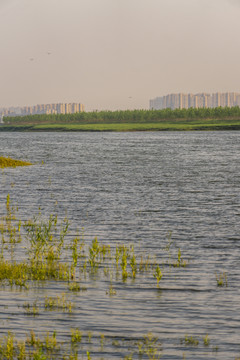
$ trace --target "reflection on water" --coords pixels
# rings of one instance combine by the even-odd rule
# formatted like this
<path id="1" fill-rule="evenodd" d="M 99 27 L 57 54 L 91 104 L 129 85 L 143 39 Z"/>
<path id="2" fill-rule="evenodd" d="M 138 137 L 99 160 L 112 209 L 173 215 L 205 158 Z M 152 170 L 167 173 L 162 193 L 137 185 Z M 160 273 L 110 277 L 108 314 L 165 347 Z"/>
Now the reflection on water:
<path id="1" fill-rule="evenodd" d="M 86 279 L 88 291 L 78 295 L 72 294 L 71 299 L 75 304 L 75 312 L 71 315 L 54 312 L 41 314 L 37 317 L 26 317 L 21 304 L 30 299 L 44 302 L 44 297 L 59 294 L 65 289 L 63 285 L 49 282 L 47 286 L 20 292 L 5 287 L 0 296 L 0 333 L 5 334 L 10 329 L 22 336 L 30 329 L 38 331 L 56 330 L 64 338 L 71 328 L 78 327 L 82 330 L 133 339 L 149 332 L 156 334 L 163 344 L 163 359 L 180 359 L 186 352 L 186 358 L 203 359 L 233 359 L 240 356 L 239 338 L 240 316 L 239 294 L 240 256 L 239 190 L 240 158 L 240 135 L 236 132 L 166 133 L 5 133 L 0 133 L 0 154 L 31 161 L 37 165 L 26 168 L 7 169 L 0 173 L 0 214 L 4 213 L 6 196 L 9 192 L 12 201 L 19 206 L 19 215 L 24 221 L 40 210 L 44 216 L 57 211 L 60 218 L 68 217 L 71 223 L 71 237 L 77 233 L 84 233 L 84 240 L 89 244 L 96 235 L 100 242 L 114 246 L 118 244 L 133 244 L 137 253 L 153 254 L 161 265 L 167 255 L 162 249 L 167 246 L 169 233 L 172 232 L 173 256 L 176 260 L 179 247 L 184 257 L 189 260 L 189 267 L 167 270 L 161 282 L 161 291 L 156 288 L 156 281 L 148 275 L 137 277 L 133 285 L 130 279 L 123 285 L 121 281 L 115 283 L 117 294 L 113 297 L 106 296 L 106 279 Z M 202 338 L 207 332 L 212 343 L 209 349 L 201 345 L 184 349 L 179 340 L 187 334 Z M 217 288 L 215 274 L 223 271 L 228 275 L 228 287 Z M 111 358 L 121 358 L 121 354 L 111 347 L 104 357 Z M 212 346 L 218 346 L 218 352 L 212 352 Z"/>

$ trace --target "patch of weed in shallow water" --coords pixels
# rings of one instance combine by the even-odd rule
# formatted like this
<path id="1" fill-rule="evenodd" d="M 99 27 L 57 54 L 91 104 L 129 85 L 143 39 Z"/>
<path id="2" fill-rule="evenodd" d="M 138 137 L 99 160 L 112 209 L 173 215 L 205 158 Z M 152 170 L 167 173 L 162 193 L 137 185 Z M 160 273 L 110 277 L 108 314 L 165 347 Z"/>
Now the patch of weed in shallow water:
<path id="1" fill-rule="evenodd" d="M 9 157 L 0 157 L 0 168 L 14 167 L 21 166 L 27 166 L 32 165 L 32 163 L 20 160 L 16 160 Z"/>
<path id="2" fill-rule="evenodd" d="M 225 272 L 221 272 L 223 273 L 216 274 L 216 279 L 218 288 L 219 287 L 227 287 L 228 283 L 227 278 L 227 274 Z"/>

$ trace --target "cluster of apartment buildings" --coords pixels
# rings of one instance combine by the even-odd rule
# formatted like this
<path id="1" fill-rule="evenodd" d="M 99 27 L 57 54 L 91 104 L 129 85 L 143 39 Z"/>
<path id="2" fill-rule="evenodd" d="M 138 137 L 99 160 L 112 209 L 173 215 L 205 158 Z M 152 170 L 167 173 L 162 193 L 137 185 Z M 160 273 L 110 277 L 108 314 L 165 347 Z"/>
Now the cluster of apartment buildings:
<path id="1" fill-rule="evenodd" d="M 32 106 L 19 107 L 15 107 L 0 109 L 0 118 L 8 116 L 21 116 L 37 114 L 68 114 L 82 112 L 84 111 L 84 105 L 80 103 L 58 103 L 56 104 L 44 104 Z"/>
<path id="2" fill-rule="evenodd" d="M 181 93 L 175 94 L 170 94 L 162 97 L 158 97 L 154 99 L 151 99 L 149 105 L 151 109 L 159 110 L 168 108 L 172 109 L 195 108 L 204 108 L 227 107 L 240 106 L 240 94 L 232 92 L 222 93 L 218 93 L 211 94 L 204 93 L 194 94 L 185 94 Z"/>

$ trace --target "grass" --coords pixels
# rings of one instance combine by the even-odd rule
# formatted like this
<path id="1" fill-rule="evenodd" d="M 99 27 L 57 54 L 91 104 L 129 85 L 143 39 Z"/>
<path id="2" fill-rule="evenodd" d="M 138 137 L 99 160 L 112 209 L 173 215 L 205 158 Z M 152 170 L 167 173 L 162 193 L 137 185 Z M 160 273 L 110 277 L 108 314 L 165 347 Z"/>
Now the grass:
<path id="1" fill-rule="evenodd" d="M 116 290 L 113 288 L 112 283 L 111 285 L 110 283 L 109 288 L 110 289 L 106 290 L 106 294 L 110 296 L 113 296 L 117 294 Z"/>
<path id="2" fill-rule="evenodd" d="M 186 261 L 182 259 L 181 249 L 179 247 L 178 254 L 178 260 L 176 262 L 171 265 L 174 267 L 185 267 L 187 266 L 187 262 Z"/>
<path id="3" fill-rule="evenodd" d="M 4 157 L 0 157 L 0 168 L 14 167 L 21 166 L 26 166 L 33 165 L 29 162 L 28 162 L 20 160 L 16 160 L 9 157 L 8 158 Z"/>
<path id="4" fill-rule="evenodd" d="M 210 340 L 208 334 L 206 334 L 203 338 L 204 347 L 205 345 L 206 347 L 209 346 L 210 342 Z"/>
<path id="5" fill-rule="evenodd" d="M 46 311 L 61 310 L 64 312 L 66 311 L 70 313 L 72 312 L 73 306 L 72 302 L 67 300 L 66 299 L 65 294 L 60 295 L 62 296 L 52 297 L 46 297 L 45 300 L 44 306 Z"/>
<path id="6" fill-rule="evenodd" d="M 35 302 L 31 305 L 30 303 L 25 303 L 24 306 L 23 306 L 27 315 L 31 315 L 35 317 L 35 316 L 39 315 L 39 308 L 37 302 L 38 301 L 33 301 Z"/>
<path id="7" fill-rule="evenodd" d="M 222 273 L 217 274 L 216 272 L 216 278 L 217 286 L 220 287 L 227 287 L 228 283 L 227 279 L 227 275 L 224 271 L 223 273 Z"/>
<path id="8" fill-rule="evenodd" d="M 140 123 L 133 122 L 125 123 L 121 122 L 115 123 L 93 123 L 69 124 L 65 123 L 57 124 L 42 124 L 20 125 L 13 125 L 15 124 L 0 126 L 0 131 L 84 131 L 98 131 L 120 132 L 139 131 L 190 131 L 205 130 L 203 131 L 212 130 L 240 130 L 240 120 L 232 119 L 189 119 L 191 120 L 183 119 L 175 119 L 173 120 L 160 120 L 157 122 L 138 122 Z"/>
<path id="9" fill-rule="evenodd" d="M 143 255 L 136 256 L 133 245 L 118 245 L 112 248 L 109 245 L 101 244 L 95 236 L 91 243 L 87 248 L 82 237 L 74 237 L 66 243 L 65 238 L 68 233 L 69 223 L 67 217 L 59 223 L 57 216 L 50 214 L 49 218 L 42 219 L 41 214 L 28 221 L 22 222 L 16 218 L 16 209 L 11 204 L 10 198 L 8 194 L 6 204 L 6 214 L 0 222 L 0 283 L 4 283 L 12 287 L 20 287 L 27 290 L 32 281 L 58 281 L 66 283 L 66 287 L 67 291 L 78 293 L 87 289 L 82 282 L 82 277 L 91 276 L 98 274 L 107 278 L 107 285 L 106 294 L 112 296 L 117 294 L 114 288 L 113 277 L 115 272 L 116 281 L 121 276 L 123 283 L 131 279 L 133 283 L 136 278 L 142 276 L 147 272 L 151 277 L 157 279 L 157 288 L 163 276 L 164 270 L 159 267 L 153 254 L 148 254 L 144 260 Z M 49 299 L 48 304 L 44 307 L 49 309 L 53 308 L 72 308 L 64 303 L 61 307 L 59 298 L 55 299 Z M 17 262 L 16 246 L 24 240 L 25 248 L 25 258 Z M 179 248 L 177 266 L 186 267 L 186 262 L 182 260 L 181 250 Z M 66 262 L 66 252 L 69 256 Z M 167 252 L 170 254 L 170 247 Z M 29 312 L 33 311 L 29 308 Z"/>
<path id="10" fill-rule="evenodd" d="M 157 287 L 159 287 L 159 282 L 161 281 L 162 277 L 163 276 L 160 268 L 159 265 L 158 265 L 155 270 L 153 274 L 157 281 Z"/>
<path id="11" fill-rule="evenodd" d="M 179 248 L 172 253 L 172 247 L 173 241 L 170 233 L 167 240 L 169 244 L 162 250 L 168 253 L 166 259 L 156 258 L 153 253 L 143 255 L 135 252 L 133 245 L 116 245 L 111 247 L 101 243 L 95 237 L 89 245 L 85 244 L 83 235 L 68 238 L 69 222 L 66 218 L 59 222 L 58 216 L 52 214 L 47 218 L 42 218 L 41 214 L 28 221 L 23 222 L 17 218 L 17 209 L 11 203 L 9 194 L 6 200 L 5 215 L 0 220 L 0 290 L 8 287 L 8 291 L 19 287 L 21 291 L 29 291 L 29 288 L 42 288 L 49 285 L 49 281 L 60 282 L 61 292 L 24 303 L 23 307 L 25 316 L 34 318 L 48 312 L 57 312 L 63 316 L 74 318 L 82 291 L 87 290 L 84 284 L 85 278 L 103 281 L 106 287 L 104 295 L 110 297 L 112 301 L 119 301 L 122 289 L 119 283 L 128 282 L 127 286 L 134 286 L 136 278 L 148 277 L 150 286 L 159 288 L 159 284 L 175 277 L 171 269 L 176 271 L 180 267 L 185 268 L 186 264 L 189 265 L 186 271 L 191 271 L 191 264 L 182 259 L 182 252 Z M 56 359 L 75 360 L 79 358 L 79 351 L 84 358 L 94 358 L 96 337 L 90 330 L 84 334 L 80 329 L 72 329 L 68 344 L 59 342 L 55 333 L 47 333 L 45 337 L 40 339 L 33 331 L 27 339 L 19 342 L 11 332 L 0 340 L 0 359 L 44 360 L 49 359 Z M 113 337 L 102 334 L 97 339 L 104 357 L 104 346 L 115 346 L 122 350 L 126 359 L 136 358 L 159 359 L 162 353 L 161 342 L 150 333 L 137 341 L 113 339 Z M 199 340 L 195 337 L 186 335 L 180 342 L 186 347 L 197 346 Z M 223 286 L 227 285 L 226 273 L 221 273 L 215 277 L 219 283 L 223 282 Z M 17 249 L 24 244 L 25 256 L 18 259 Z M 209 348 L 210 341 L 208 335 L 202 338 L 204 346 Z M 176 256 L 178 260 L 172 264 L 172 260 Z M 130 353 L 126 355 L 126 349 L 129 349 Z M 114 290 L 116 284 L 118 291 Z M 65 291 L 61 290 L 65 285 Z"/>
<path id="12" fill-rule="evenodd" d="M 184 344 L 186 346 L 197 346 L 199 345 L 199 341 L 196 337 L 185 335 L 185 337 L 184 338 L 180 340 L 181 344 Z"/>
<path id="13" fill-rule="evenodd" d="M 80 283 L 81 282 L 73 282 L 69 283 L 68 289 L 73 292 L 87 291 L 87 288 L 85 286 L 81 286 Z"/>
<path id="14" fill-rule="evenodd" d="M 81 343 L 82 339 L 82 332 L 78 329 L 72 329 L 71 332 L 71 341 L 73 344 L 76 343 Z"/>

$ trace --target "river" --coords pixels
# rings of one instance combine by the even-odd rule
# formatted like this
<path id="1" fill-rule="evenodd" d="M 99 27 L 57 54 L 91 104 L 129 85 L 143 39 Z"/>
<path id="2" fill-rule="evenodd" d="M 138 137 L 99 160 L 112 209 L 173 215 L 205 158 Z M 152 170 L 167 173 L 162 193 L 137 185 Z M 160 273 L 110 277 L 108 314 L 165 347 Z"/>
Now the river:
<path id="1" fill-rule="evenodd" d="M 0 336 L 11 330 L 21 336 L 31 329 L 41 332 L 55 329 L 63 338 L 71 328 L 78 327 L 83 331 L 131 340 L 136 339 L 150 332 L 158 336 L 162 344 L 162 359 L 222 359 L 234 359 L 240 356 L 240 292 L 239 288 L 240 266 L 240 132 L 210 132 L 144 132 L 120 133 L 0 133 L 0 155 L 31 161 L 35 166 L 3 170 L 0 175 L 0 217 L 5 213 L 6 194 L 10 194 L 11 201 L 18 206 L 18 216 L 25 221 L 40 211 L 45 216 L 57 212 L 60 220 L 67 216 L 70 222 L 70 237 L 82 232 L 87 246 L 96 235 L 99 242 L 115 246 L 120 244 L 133 245 L 137 254 L 152 254 L 160 265 L 167 261 L 168 254 L 164 251 L 171 237 L 171 257 L 176 260 L 179 248 L 188 265 L 184 268 L 164 269 L 160 288 L 156 288 L 156 281 L 147 274 L 135 280 L 115 281 L 116 297 L 106 296 L 107 281 L 102 278 L 84 280 L 88 290 L 80 295 L 70 295 L 76 306 L 74 314 L 42 313 L 37 317 L 26 317 L 21 306 L 28 299 L 42 301 L 46 295 L 61 293 L 63 285 L 52 283 L 42 289 L 35 288 L 27 291 L 19 291 L 5 287 L 0 292 Z M 109 345 L 103 356 L 95 349 L 93 340 L 92 358 L 122 359 L 122 353 Z M 208 333 L 211 346 L 206 346 L 200 341 L 198 346 L 183 346 L 180 341 L 187 334 L 201 339 Z M 217 287 L 216 275 L 224 272 L 227 276 L 227 286 Z M 23 256 L 24 250 L 19 250 L 19 257 Z"/>

